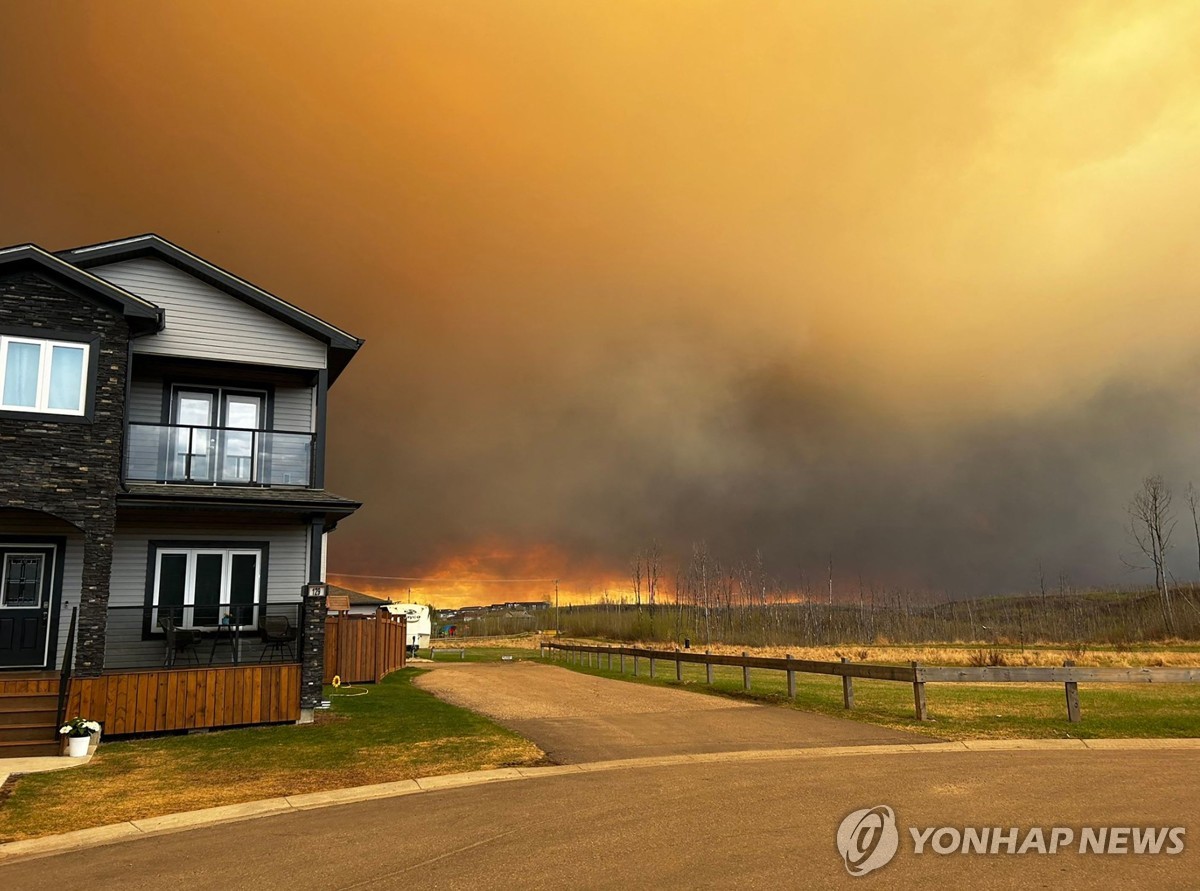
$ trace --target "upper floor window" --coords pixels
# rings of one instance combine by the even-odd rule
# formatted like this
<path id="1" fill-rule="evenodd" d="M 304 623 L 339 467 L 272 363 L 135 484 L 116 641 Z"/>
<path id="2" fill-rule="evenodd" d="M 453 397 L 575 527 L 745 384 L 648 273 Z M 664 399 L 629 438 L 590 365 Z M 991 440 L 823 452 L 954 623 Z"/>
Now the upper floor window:
<path id="1" fill-rule="evenodd" d="M 86 384 L 90 345 L 82 343 L 3 335 L 0 339 L 0 409 L 57 414 L 84 415 L 87 401 Z"/>

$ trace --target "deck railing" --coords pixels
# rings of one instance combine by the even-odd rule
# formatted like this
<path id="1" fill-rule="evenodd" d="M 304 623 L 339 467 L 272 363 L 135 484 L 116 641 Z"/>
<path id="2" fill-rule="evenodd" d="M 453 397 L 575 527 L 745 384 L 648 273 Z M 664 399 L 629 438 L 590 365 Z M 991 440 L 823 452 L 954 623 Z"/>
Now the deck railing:
<path id="1" fill-rule="evenodd" d="M 248 604 L 215 603 L 194 605 L 130 606 L 110 606 L 108 610 L 104 671 L 155 668 L 185 669 L 233 664 L 300 661 L 300 638 L 303 603 L 297 601 Z"/>
<path id="2" fill-rule="evenodd" d="M 253 429 L 244 429 L 182 425 L 130 423 L 125 452 L 125 477 L 129 481 L 168 482 L 202 484 L 311 487 L 313 479 L 313 445 L 316 434 Z"/>

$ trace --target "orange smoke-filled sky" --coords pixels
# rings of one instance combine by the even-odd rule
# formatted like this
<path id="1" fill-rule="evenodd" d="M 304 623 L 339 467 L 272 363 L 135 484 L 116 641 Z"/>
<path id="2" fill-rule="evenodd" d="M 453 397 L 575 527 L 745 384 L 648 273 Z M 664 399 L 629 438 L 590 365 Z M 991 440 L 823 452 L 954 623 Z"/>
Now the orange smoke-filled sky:
<path id="1" fill-rule="evenodd" d="M 426 575 L 500 549 L 524 569 L 553 553 L 540 575 L 620 578 L 631 551 L 653 537 L 682 557 L 700 539 L 732 559 L 762 549 L 770 566 L 796 584 L 821 572 L 830 551 L 841 572 L 877 583 L 971 592 L 1027 586 L 1038 563 L 1086 584 L 1120 581 L 1125 502 L 1145 473 L 1163 471 L 1181 489 L 1196 466 L 1200 256 L 1200 9 L 1192 2 L 1031 3 L 523 2 L 107 2 L 8 3 L 1 10 L 0 94 L 6 111 L 0 148 L 0 243 L 33 241 L 53 249 L 146 231 L 156 232 L 369 340 L 331 395 L 331 488 L 367 502 L 331 541 L 332 569 L 368 575 Z M 483 600 L 520 599 L 489 590 Z"/>

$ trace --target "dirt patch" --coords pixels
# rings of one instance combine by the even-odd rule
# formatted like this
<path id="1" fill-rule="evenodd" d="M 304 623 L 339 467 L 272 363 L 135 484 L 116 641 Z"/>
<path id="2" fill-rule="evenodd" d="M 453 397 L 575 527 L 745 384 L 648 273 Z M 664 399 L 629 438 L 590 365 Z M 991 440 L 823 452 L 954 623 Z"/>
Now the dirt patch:
<path id="1" fill-rule="evenodd" d="M 414 684 L 455 705 L 465 707 L 501 721 L 604 716 L 669 712 L 674 713 L 723 710 L 731 708 L 755 708 L 751 705 L 682 691 L 621 683 L 529 662 L 495 664 L 444 664 L 416 679 Z"/>
<path id="2" fill-rule="evenodd" d="M 931 742 L 931 738 L 786 708 L 743 702 L 676 689 L 631 683 L 592 676 L 551 665 L 520 663 L 444 664 L 416 679 L 415 684 L 451 703 L 484 714 L 536 743 L 554 762 L 571 763 L 626 758 L 779 748 L 860 745 L 906 742 Z"/>

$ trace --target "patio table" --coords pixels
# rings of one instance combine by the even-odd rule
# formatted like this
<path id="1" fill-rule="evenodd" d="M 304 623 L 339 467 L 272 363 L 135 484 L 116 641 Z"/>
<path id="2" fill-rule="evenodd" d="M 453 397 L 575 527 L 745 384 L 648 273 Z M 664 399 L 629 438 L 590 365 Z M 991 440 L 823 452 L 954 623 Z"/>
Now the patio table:
<path id="1" fill-rule="evenodd" d="M 223 642 L 227 643 L 230 648 L 234 664 L 238 664 L 240 660 L 240 626 L 230 622 L 223 622 L 217 628 L 213 636 L 212 646 L 210 651 L 209 666 L 213 664 L 217 648 Z"/>

